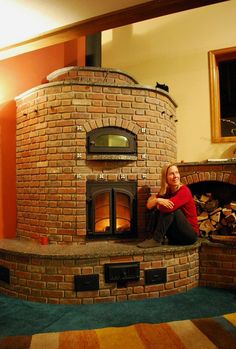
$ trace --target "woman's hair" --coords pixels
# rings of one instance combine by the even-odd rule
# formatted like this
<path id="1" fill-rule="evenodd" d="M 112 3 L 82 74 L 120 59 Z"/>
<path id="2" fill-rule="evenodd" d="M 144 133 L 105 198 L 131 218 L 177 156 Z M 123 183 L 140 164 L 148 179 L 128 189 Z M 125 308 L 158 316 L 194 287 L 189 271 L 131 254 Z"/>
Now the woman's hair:
<path id="1" fill-rule="evenodd" d="M 161 185 L 159 194 L 162 196 L 163 196 L 167 193 L 168 189 L 167 176 L 168 171 L 170 167 L 175 166 L 177 167 L 178 166 L 174 163 L 168 163 L 170 164 L 166 164 L 162 167 L 161 174 Z"/>

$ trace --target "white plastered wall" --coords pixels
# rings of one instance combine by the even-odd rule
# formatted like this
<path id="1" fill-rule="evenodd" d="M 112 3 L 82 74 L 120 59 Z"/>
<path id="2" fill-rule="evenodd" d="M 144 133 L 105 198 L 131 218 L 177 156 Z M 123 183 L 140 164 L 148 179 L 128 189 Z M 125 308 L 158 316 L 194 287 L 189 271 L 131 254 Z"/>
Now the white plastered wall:
<path id="1" fill-rule="evenodd" d="M 210 98 L 209 93 L 209 80 L 208 51 L 223 48 L 236 46 L 236 0 L 229 1 L 200 8 L 149 20 L 103 32 L 102 37 L 102 66 L 120 69 L 128 73 L 138 80 L 139 84 L 155 87 L 157 81 L 168 85 L 170 94 L 178 104 L 177 115 L 178 119 L 177 128 L 177 160 L 186 162 L 203 161 L 210 158 L 219 158 L 232 157 L 233 150 L 236 146 L 234 143 L 225 143 L 215 144 L 211 142 Z"/>

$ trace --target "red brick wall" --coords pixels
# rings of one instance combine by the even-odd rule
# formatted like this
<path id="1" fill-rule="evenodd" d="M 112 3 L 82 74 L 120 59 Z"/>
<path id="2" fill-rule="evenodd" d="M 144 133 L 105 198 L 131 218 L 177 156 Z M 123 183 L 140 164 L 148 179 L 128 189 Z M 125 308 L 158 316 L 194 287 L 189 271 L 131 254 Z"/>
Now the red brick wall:
<path id="1" fill-rule="evenodd" d="M 49 46 L 47 47 L 6 59 L 1 60 L 1 97 L 0 120 L 0 138 L 1 150 L 0 173 L 0 239 L 9 238 L 14 238 L 16 235 L 16 214 L 17 210 L 16 205 L 16 137 L 16 104 L 14 98 L 20 93 L 25 90 L 42 83 L 42 81 L 46 81 L 46 75 L 50 72 L 56 69 L 67 66 L 72 63 L 80 65 L 85 65 L 86 47 L 85 37 L 79 37 L 79 38 L 68 42 Z"/>
<path id="2" fill-rule="evenodd" d="M 47 303 L 78 304 L 109 302 L 114 302 L 128 300 L 135 300 L 156 297 L 161 297 L 187 291 L 192 288 L 198 286 L 199 264 L 198 248 L 190 246 L 186 248 L 170 249 L 165 252 L 160 250 L 156 253 L 138 254 L 119 256 L 110 256 L 85 258 L 76 256 L 59 257 L 59 256 L 28 255 L 16 253 L 1 253 L 0 265 L 10 269 L 11 280 L 10 286 L 0 281 L 0 292 L 7 295 L 31 301 L 35 301 Z M 140 280 L 129 282 L 126 287 L 118 288 L 116 283 L 106 283 L 104 277 L 104 263 L 117 263 L 136 262 L 140 262 Z M 74 292 L 74 275 L 87 275 L 89 274 L 99 274 L 99 290 L 78 292 Z M 167 268 L 167 283 L 147 285 L 146 286 L 144 276 L 145 269 Z"/>
<path id="3" fill-rule="evenodd" d="M 49 77 L 53 82 L 41 85 L 17 97 L 17 236 L 32 239 L 36 239 L 45 234 L 49 237 L 50 242 L 59 243 L 66 243 L 79 242 L 86 237 L 86 180 L 91 179 L 98 180 L 99 175 L 103 174 L 105 180 L 110 181 L 119 180 L 122 174 L 126 180 L 136 180 L 138 185 L 138 219 L 139 235 L 145 231 L 145 206 L 149 189 L 156 193 L 160 178 L 160 170 L 163 163 L 176 161 L 176 150 L 175 103 L 168 94 L 163 91 L 138 85 L 135 80 L 124 73 L 115 70 L 99 68 L 66 68 L 56 72 Z M 87 160 L 86 155 L 86 133 L 91 130 L 102 126 L 117 126 L 133 132 L 137 137 L 138 150 L 136 159 L 107 161 L 103 160 Z"/>
<path id="4" fill-rule="evenodd" d="M 206 181 L 214 181 L 225 182 L 231 184 L 236 185 L 236 161 L 221 162 L 217 162 L 199 163 L 188 163 L 182 164 L 181 162 L 178 166 L 181 176 L 181 181 L 188 185 L 195 183 Z"/>
<path id="5" fill-rule="evenodd" d="M 236 247 L 232 246 L 213 244 L 202 244 L 200 251 L 200 286 L 206 286 L 222 288 L 231 288 L 236 290 Z"/>
<path id="6" fill-rule="evenodd" d="M 220 245 L 213 243 L 205 243 L 201 245 L 199 253 L 200 264 L 199 279 L 199 286 L 206 286 L 226 288 L 236 288 L 236 249 L 234 246 Z M 236 166 L 235 161 L 221 162 L 198 163 L 187 163 L 178 165 L 180 172 L 182 182 L 188 185 L 205 181 L 213 181 L 229 183 L 229 184 L 236 185 Z"/>
<path id="7" fill-rule="evenodd" d="M 10 270 L 10 284 L 0 281 L 0 292 L 7 295 L 27 300 L 49 303 L 80 304 L 106 302 L 114 302 L 126 300 L 132 300 L 166 296 L 181 292 L 185 292 L 194 287 L 201 286 L 236 289 L 236 246 L 206 242 L 201 242 L 201 246 L 170 247 L 165 250 L 160 249 L 156 252 L 135 253 L 122 256 L 96 256 L 86 257 L 70 254 L 66 256 L 52 255 L 39 251 L 33 254 L 27 253 L 1 251 L 0 260 L 0 265 Z M 104 276 L 104 263 L 125 263 L 127 262 L 140 262 L 140 281 L 128 282 L 127 287 L 117 288 L 117 283 L 106 283 Z M 99 290 L 78 292 L 74 292 L 74 275 L 99 274 Z M 167 282 L 153 285 L 146 285 L 144 275 L 146 269 L 167 268 Z"/>

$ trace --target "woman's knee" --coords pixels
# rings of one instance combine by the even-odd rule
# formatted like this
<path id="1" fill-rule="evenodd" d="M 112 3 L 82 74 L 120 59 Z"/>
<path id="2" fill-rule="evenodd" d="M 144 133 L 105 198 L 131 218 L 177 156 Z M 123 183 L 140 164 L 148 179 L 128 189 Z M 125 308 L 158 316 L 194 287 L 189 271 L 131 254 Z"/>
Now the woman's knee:
<path id="1" fill-rule="evenodd" d="M 173 212 L 173 213 L 175 217 L 175 218 L 179 219 L 183 220 L 182 219 L 186 220 L 186 216 L 184 214 L 181 209 L 177 209 L 177 210 Z"/>

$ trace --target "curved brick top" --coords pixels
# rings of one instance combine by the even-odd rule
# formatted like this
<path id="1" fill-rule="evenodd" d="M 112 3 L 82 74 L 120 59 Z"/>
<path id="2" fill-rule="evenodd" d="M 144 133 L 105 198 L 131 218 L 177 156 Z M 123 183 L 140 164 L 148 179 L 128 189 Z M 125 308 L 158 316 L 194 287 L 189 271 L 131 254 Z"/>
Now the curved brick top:
<path id="1" fill-rule="evenodd" d="M 196 163 L 192 162 L 188 163 L 178 163 L 178 167 L 180 171 L 182 182 L 188 185 L 195 183 L 207 181 L 211 181 L 224 182 L 231 184 L 236 185 L 236 160 L 229 160 L 227 161 L 202 162 Z"/>
<path id="2" fill-rule="evenodd" d="M 133 85 L 139 83 L 135 79 L 128 74 L 119 70 L 111 68 L 90 67 L 70 66 L 72 67 L 67 67 L 59 69 L 53 72 L 47 76 L 49 82 L 57 81 L 70 80 L 78 80 L 81 82 L 88 82 L 92 83 L 96 82 L 120 84 L 126 84 Z"/>
<path id="3" fill-rule="evenodd" d="M 51 88 L 56 88 L 60 86 L 81 86 L 96 86 L 128 88 L 135 89 L 142 91 L 149 91 L 168 98 L 176 109 L 178 105 L 170 95 L 169 93 L 162 89 L 149 86 L 145 85 L 140 85 L 134 78 L 130 76 L 126 73 L 116 69 L 108 68 L 84 67 L 67 67 L 55 71 L 47 76 L 49 82 L 37 86 L 30 89 L 15 97 L 15 101 L 17 102 L 28 97 L 42 89 Z"/>

